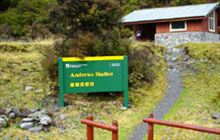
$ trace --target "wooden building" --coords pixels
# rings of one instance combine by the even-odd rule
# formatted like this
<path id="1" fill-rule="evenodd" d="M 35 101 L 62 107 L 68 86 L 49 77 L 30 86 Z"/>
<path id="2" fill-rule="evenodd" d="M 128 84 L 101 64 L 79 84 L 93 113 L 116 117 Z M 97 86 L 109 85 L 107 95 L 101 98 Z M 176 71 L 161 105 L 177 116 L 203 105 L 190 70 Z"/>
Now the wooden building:
<path id="1" fill-rule="evenodd" d="M 147 9 L 137 10 L 130 13 L 121 19 L 123 25 L 132 27 L 134 31 L 134 38 L 137 40 L 150 40 L 154 42 L 156 35 L 160 35 L 167 34 L 172 35 L 172 33 L 182 33 L 186 32 L 193 33 L 191 32 L 203 33 L 207 33 L 218 34 L 218 26 L 220 25 L 220 21 L 219 17 L 220 13 L 219 7 L 219 3 L 207 3 L 209 4 L 204 4 L 184 6 L 172 7 L 159 8 Z"/>

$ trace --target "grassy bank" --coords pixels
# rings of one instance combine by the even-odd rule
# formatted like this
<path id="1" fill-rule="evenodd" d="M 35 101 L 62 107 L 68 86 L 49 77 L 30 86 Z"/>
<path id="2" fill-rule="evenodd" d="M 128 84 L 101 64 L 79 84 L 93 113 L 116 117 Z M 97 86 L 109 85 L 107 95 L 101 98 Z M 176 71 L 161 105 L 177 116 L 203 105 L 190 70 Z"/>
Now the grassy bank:
<path id="1" fill-rule="evenodd" d="M 44 57 L 41 52 L 46 47 L 51 47 L 54 41 L 49 40 L 45 41 L 38 41 L 29 43 L 21 42 L 0 42 L 0 82 L 0 89 L 1 93 L 0 104 L 0 108 L 4 108 L 10 105 L 15 106 L 19 108 L 23 108 L 25 107 L 30 108 L 41 107 L 41 100 L 45 95 L 50 94 L 49 87 L 49 81 L 41 65 L 41 61 L 45 58 Z"/>
<path id="2" fill-rule="evenodd" d="M 169 112 L 164 118 L 166 120 L 185 123 L 190 124 L 199 125 L 212 128 L 220 128 L 219 122 L 211 118 L 211 114 L 215 112 L 220 112 L 220 85 L 219 87 L 220 79 L 220 44 L 210 43 L 202 43 L 198 44 L 190 43 L 192 44 L 187 44 L 180 47 L 186 48 L 191 61 L 194 63 L 190 64 L 188 72 L 187 73 L 184 69 L 182 73 L 183 74 L 184 90 L 175 104 Z M 158 127 L 156 134 L 156 139 L 163 139 L 194 140 L 219 140 L 220 136 L 215 135 L 196 132 L 189 131 L 180 129 L 164 127 L 160 126 L 162 127 Z"/>
<path id="3" fill-rule="evenodd" d="M 55 138 L 62 140 L 74 139 L 75 140 L 86 140 L 86 129 L 84 125 L 80 124 L 80 120 L 86 117 L 91 113 L 97 121 L 108 123 L 110 124 L 112 120 L 118 120 L 120 129 L 119 136 L 121 140 L 127 139 L 137 125 L 141 123 L 143 118 L 148 115 L 153 109 L 158 101 L 162 99 L 166 90 L 166 64 L 164 60 L 164 52 L 162 48 L 158 46 L 156 47 L 149 43 L 146 47 L 147 47 L 157 62 L 152 65 L 151 70 L 155 73 L 154 82 L 150 84 L 143 82 L 141 87 L 137 89 L 130 88 L 129 93 L 129 97 L 132 107 L 127 110 L 121 110 L 121 106 L 122 98 L 120 93 L 110 97 L 107 93 L 102 94 L 76 95 L 66 95 L 65 100 L 68 106 L 52 115 L 55 121 L 56 127 L 51 127 L 50 132 L 42 132 L 37 135 L 28 131 L 17 128 L 18 124 L 13 122 L 10 127 L 2 130 L 0 134 L 1 138 L 7 137 L 11 139 L 30 137 L 28 138 L 37 140 L 46 139 L 51 140 Z M 1 77 L 1 81 L 0 85 L 1 93 L 0 107 L 3 108 L 9 104 L 19 108 L 44 108 L 53 107 L 58 98 L 57 96 L 49 96 L 54 94 L 49 88 L 50 81 L 41 64 L 44 57 L 43 52 L 45 47 L 52 47 L 53 43 L 49 41 L 44 43 L 41 42 L 29 43 L 4 42 L 0 43 Z M 96 140 L 100 140 L 111 139 L 111 133 L 99 129 L 95 129 L 95 134 Z M 27 89 L 27 86 L 32 86 L 31 90 L 25 91 L 25 86 Z M 65 116 L 65 119 L 60 119 L 61 114 Z M 135 44 L 136 47 L 143 46 L 140 44 Z"/>

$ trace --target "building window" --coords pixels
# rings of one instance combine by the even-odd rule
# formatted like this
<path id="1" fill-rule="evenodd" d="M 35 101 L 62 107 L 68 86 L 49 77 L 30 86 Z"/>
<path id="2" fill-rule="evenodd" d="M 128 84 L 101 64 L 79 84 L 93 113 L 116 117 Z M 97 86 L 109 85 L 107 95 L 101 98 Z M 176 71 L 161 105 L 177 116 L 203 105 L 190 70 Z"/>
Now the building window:
<path id="1" fill-rule="evenodd" d="M 186 31 L 187 29 L 187 25 L 186 21 L 179 21 L 175 22 L 171 22 L 170 25 L 170 31 Z"/>
<path id="2" fill-rule="evenodd" d="M 209 31 L 214 32 L 215 32 L 215 14 L 213 11 L 209 16 Z"/>

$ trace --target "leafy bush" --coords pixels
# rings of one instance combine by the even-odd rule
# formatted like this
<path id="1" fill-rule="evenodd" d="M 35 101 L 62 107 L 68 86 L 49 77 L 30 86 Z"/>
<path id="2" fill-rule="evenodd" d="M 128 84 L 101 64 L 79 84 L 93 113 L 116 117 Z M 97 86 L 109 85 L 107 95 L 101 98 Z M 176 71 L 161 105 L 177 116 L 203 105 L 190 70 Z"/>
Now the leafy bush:
<path id="1" fill-rule="evenodd" d="M 193 58 L 197 59 L 201 59 L 202 61 L 202 59 L 210 61 L 214 63 L 220 63 L 220 43 L 190 43 L 180 46 L 181 47 L 185 48 L 188 53 L 190 54 L 187 54 Z"/>
<path id="2" fill-rule="evenodd" d="M 130 85 L 134 87 L 138 87 L 140 82 L 144 81 L 152 84 L 155 77 L 154 72 L 158 68 L 154 66 L 159 60 L 158 54 L 161 54 L 161 48 L 157 49 L 154 45 L 150 43 L 138 44 L 140 47 L 135 48 L 129 44 L 132 42 L 127 39 L 131 36 L 131 32 L 129 29 L 119 28 L 118 22 L 122 15 L 123 10 L 121 6 L 125 2 L 119 1 L 109 0 L 105 1 L 99 0 L 90 0 L 86 1 L 82 0 L 77 0 L 71 1 L 69 0 L 59 1 L 59 6 L 50 13 L 51 26 L 52 31 L 58 34 L 62 34 L 65 39 L 61 42 L 57 42 L 54 48 L 55 52 L 51 51 L 46 51 L 46 55 L 47 57 L 43 65 L 48 65 L 49 74 L 51 74 L 51 77 L 57 77 L 57 69 L 56 62 L 58 57 L 67 56 L 77 57 L 92 56 L 120 55 L 128 55 L 129 57 Z M 155 54 L 155 50 L 158 51 Z"/>
<path id="3" fill-rule="evenodd" d="M 91 33 L 87 33 L 83 36 L 80 36 L 76 39 L 72 39 L 60 41 L 57 42 L 53 48 L 47 48 L 48 50 L 44 52 L 46 57 L 42 64 L 43 66 L 50 76 L 51 79 L 57 83 L 58 72 L 57 65 L 57 61 L 58 57 L 80 57 L 82 58 L 86 56 L 120 55 L 128 55 L 129 63 L 129 85 L 134 88 L 138 88 L 142 86 L 144 82 L 151 84 L 155 81 L 156 73 L 164 67 L 164 51 L 163 47 L 157 46 L 152 43 L 136 43 L 131 46 L 130 41 L 124 39 L 119 41 L 114 40 L 115 38 L 110 39 L 111 34 L 107 34 L 109 35 L 105 41 L 102 41 L 95 37 Z M 116 46 L 113 46 L 115 43 L 116 42 Z"/>
<path id="4" fill-rule="evenodd" d="M 116 29 L 112 31 L 109 31 L 109 33 L 103 33 L 103 37 L 99 38 L 92 33 L 88 32 L 80 34 L 76 38 L 59 41 L 56 42 L 53 48 L 47 48 L 48 50 L 43 52 L 46 57 L 46 58 L 43 62 L 43 67 L 47 70 L 49 75 L 52 75 L 49 77 L 57 77 L 57 61 L 58 57 L 80 57 L 82 58 L 86 56 L 95 56 L 116 55 L 124 55 L 128 54 L 129 50 L 130 41 L 126 39 L 120 39 L 122 40 L 117 39 L 119 38 L 117 30 Z"/>
<path id="5" fill-rule="evenodd" d="M 16 38 L 27 37 L 25 38 L 40 37 L 44 37 L 46 33 L 47 36 L 49 32 L 48 26 L 49 22 L 48 18 L 49 10 L 49 9 L 53 8 L 56 4 L 56 0 L 46 0 L 41 1 L 31 0 L 21 0 L 14 2 L 14 0 L 11 0 L 9 9 L 7 11 L 0 13 L 0 30 L 2 31 L 0 37 L 3 38 L 7 38 L 5 37 L 12 38 L 10 37 Z M 8 27 L 4 30 L 1 29 L 4 27 Z M 42 26 L 44 31 L 41 30 Z M 45 27 L 46 28 L 48 29 L 46 31 Z"/>
<path id="6" fill-rule="evenodd" d="M 136 87 L 136 88 L 141 86 L 143 81 L 150 84 L 153 84 L 155 77 L 157 71 L 162 70 L 161 68 L 164 68 L 164 51 L 163 47 L 157 46 L 152 43 L 147 42 L 145 43 L 137 43 L 133 45 L 129 54 L 129 82 L 132 87 Z"/>

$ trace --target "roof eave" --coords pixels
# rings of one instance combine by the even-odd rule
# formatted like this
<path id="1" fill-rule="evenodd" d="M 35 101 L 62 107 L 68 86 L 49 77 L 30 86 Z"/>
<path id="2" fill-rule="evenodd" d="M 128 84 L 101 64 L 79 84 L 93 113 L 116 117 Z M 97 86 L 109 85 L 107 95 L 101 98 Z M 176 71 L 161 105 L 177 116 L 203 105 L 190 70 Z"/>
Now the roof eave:
<path id="1" fill-rule="evenodd" d="M 205 16 L 208 16 L 214 11 L 219 8 L 220 8 L 219 3 Z"/>
<path id="2" fill-rule="evenodd" d="M 206 16 L 196 16 L 198 17 L 194 17 L 182 18 L 177 18 L 169 19 L 155 20 L 145 21 L 141 21 L 127 22 L 122 22 L 122 25 L 133 25 L 140 24 L 155 23 L 169 22 L 174 21 L 180 21 L 193 20 L 197 20 L 206 18 Z"/>

